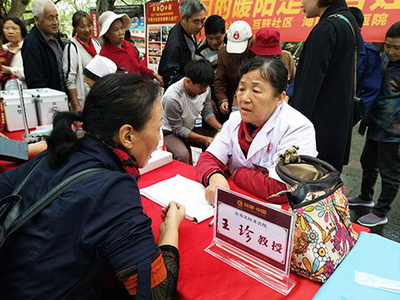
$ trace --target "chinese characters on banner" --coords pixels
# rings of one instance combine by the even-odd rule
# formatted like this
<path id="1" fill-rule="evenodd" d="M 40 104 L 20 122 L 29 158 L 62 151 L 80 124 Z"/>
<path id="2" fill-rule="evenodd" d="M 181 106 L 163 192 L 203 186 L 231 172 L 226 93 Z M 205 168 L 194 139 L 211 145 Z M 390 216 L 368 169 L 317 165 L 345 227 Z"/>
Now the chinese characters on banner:
<path id="1" fill-rule="evenodd" d="M 146 13 L 147 35 L 146 43 L 147 45 L 147 64 L 150 69 L 157 71 L 162 52 L 165 46 L 170 29 L 179 21 L 179 3 L 175 1 L 173 2 L 154 2 L 146 4 Z"/>
<path id="2" fill-rule="evenodd" d="M 254 33 L 264 27 L 274 27 L 280 30 L 281 36 L 281 42 L 304 41 L 313 27 L 318 23 L 319 18 L 306 19 L 301 7 L 301 0 L 204 0 L 203 2 L 207 7 L 207 14 L 211 15 L 215 14 L 219 15 L 226 20 L 227 29 L 235 20 L 243 20 L 248 22 L 252 28 Z M 380 42 L 384 41 L 386 30 L 394 23 L 400 20 L 400 0 L 347 0 L 347 5 L 360 8 L 363 12 L 365 19 L 362 34 L 365 40 L 371 42 Z"/>

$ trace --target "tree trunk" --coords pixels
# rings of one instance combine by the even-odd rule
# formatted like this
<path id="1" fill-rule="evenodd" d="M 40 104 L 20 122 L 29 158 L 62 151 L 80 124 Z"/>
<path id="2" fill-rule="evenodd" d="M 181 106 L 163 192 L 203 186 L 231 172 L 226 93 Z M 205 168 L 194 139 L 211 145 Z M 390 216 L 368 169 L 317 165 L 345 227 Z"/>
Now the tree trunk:
<path id="1" fill-rule="evenodd" d="M 7 13 L 8 16 L 14 16 L 20 18 L 25 11 L 26 8 L 30 2 L 30 0 L 12 0 L 11 6 L 8 12 Z"/>
<path id="2" fill-rule="evenodd" d="M 115 9 L 115 5 L 114 5 L 116 0 L 97 0 L 96 3 L 96 9 L 98 18 L 103 12 L 110 10 L 112 11 Z"/>

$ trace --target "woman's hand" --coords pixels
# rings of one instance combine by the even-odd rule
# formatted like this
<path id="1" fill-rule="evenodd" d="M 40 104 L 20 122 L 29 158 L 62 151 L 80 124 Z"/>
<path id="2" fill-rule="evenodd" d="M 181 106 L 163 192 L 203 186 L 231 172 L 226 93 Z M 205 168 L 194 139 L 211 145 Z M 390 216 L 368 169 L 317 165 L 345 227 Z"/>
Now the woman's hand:
<path id="1" fill-rule="evenodd" d="M 1 65 L 1 72 L 5 74 L 10 74 L 11 72 L 11 68 L 9 66 Z"/>
<path id="2" fill-rule="evenodd" d="M 168 206 L 161 209 L 161 217 L 163 221 L 163 222 L 174 221 L 178 223 L 178 225 L 181 223 L 185 216 L 186 211 L 184 206 L 177 202 L 171 201 Z"/>
<path id="3" fill-rule="evenodd" d="M 171 201 L 169 205 L 161 210 L 161 217 L 163 221 L 160 227 L 160 235 L 159 244 L 160 246 L 165 245 L 170 245 L 174 246 L 178 249 L 178 232 L 179 226 L 184 218 L 186 213 L 185 207 L 177 202 Z"/>
<path id="4" fill-rule="evenodd" d="M 214 205 L 215 195 L 215 191 L 217 186 L 228 189 L 229 190 L 230 188 L 228 182 L 225 177 L 221 174 L 217 173 L 217 174 L 212 175 L 209 181 L 210 185 L 206 188 L 205 193 L 206 200 L 207 200 L 209 204 Z"/>

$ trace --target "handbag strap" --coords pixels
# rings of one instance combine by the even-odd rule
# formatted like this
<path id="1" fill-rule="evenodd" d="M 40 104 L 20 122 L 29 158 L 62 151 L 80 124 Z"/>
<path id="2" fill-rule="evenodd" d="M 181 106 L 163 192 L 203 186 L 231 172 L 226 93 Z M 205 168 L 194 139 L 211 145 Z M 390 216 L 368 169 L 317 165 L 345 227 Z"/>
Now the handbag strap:
<path id="1" fill-rule="evenodd" d="M 22 226 L 33 217 L 61 195 L 62 194 L 78 182 L 84 179 L 99 173 L 107 171 L 107 169 L 101 168 L 91 168 L 79 172 L 69 177 L 57 185 L 51 190 L 43 196 L 23 213 L 23 214 L 19 216 L 11 213 L 15 210 L 13 209 L 6 218 L 4 222 L 4 232 L 5 230 L 4 239 L 5 239 L 14 232 Z M 28 176 L 31 174 L 38 164 L 33 168 Z"/>
<path id="2" fill-rule="evenodd" d="M 303 163 L 310 164 L 322 171 L 326 173 L 330 172 L 333 173 L 338 173 L 338 172 L 333 166 L 326 162 L 320 159 L 311 156 L 303 155 L 299 155 L 300 159 L 300 163 Z M 299 183 L 301 183 L 306 182 L 306 181 L 293 175 L 286 171 L 287 170 L 283 167 L 286 165 L 283 158 L 282 156 L 276 166 L 276 171 L 279 177 L 285 182 L 293 186 Z"/>
<path id="3" fill-rule="evenodd" d="M 329 16 L 330 17 L 335 17 L 340 19 L 346 22 L 349 26 L 352 32 L 353 36 L 355 40 L 355 44 L 354 61 L 354 89 L 353 95 L 354 99 L 356 96 L 356 92 L 357 74 L 357 48 L 358 50 L 356 36 L 354 28 L 348 18 L 341 14 L 334 14 Z"/>
<path id="4" fill-rule="evenodd" d="M 14 190 L 12 193 L 12 195 L 17 195 L 19 192 L 23 187 L 30 177 L 31 175 L 36 169 L 43 160 L 44 160 L 45 156 L 43 157 L 35 163 L 31 169 L 25 177 L 20 183 Z"/>

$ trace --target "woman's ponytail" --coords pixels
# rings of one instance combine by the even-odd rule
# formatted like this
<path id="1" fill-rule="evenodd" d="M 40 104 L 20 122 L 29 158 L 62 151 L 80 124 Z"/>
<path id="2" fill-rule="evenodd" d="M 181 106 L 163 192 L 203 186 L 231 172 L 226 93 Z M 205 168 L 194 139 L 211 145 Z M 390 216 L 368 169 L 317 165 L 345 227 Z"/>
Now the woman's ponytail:
<path id="1" fill-rule="evenodd" d="M 46 140 L 48 147 L 48 152 L 47 156 L 49 163 L 52 168 L 57 168 L 62 164 L 67 161 L 68 157 L 75 151 L 79 150 L 79 140 L 76 135 L 72 127 L 73 122 L 78 121 L 83 122 L 83 112 L 66 112 L 55 112 L 53 119 L 53 130 L 50 136 Z"/>

